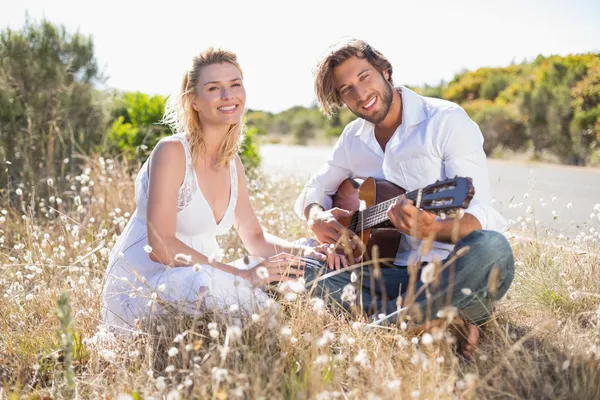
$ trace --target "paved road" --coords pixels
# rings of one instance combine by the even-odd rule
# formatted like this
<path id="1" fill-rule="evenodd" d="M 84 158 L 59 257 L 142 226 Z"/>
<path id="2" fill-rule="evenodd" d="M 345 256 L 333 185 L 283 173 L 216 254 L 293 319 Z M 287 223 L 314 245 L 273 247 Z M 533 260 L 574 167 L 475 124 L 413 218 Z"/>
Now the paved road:
<path id="1" fill-rule="evenodd" d="M 531 207 L 540 226 L 560 231 L 571 236 L 585 229 L 588 233 L 590 228 L 600 230 L 599 210 L 594 211 L 594 206 L 600 202 L 600 169 L 571 167 L 552 165 L 489 160 L 488 163 L 492 192 L 497 210 L 520 226 L 526 217 L 532 218 L 531 213 L 527 213 L 527 207 Z M 282 145 L 261 145 L 262 169 L 281 176 L 296 176 L 305 180 L 326 161 L 331 149 L 327 147 L 309 147 Z M 559 216 L 555 220 L 552 210 Z M 589 218 L 592 213 L 596 215 L 594 219 Z M 519 216 L 522 220 L 518 221 Z"/>

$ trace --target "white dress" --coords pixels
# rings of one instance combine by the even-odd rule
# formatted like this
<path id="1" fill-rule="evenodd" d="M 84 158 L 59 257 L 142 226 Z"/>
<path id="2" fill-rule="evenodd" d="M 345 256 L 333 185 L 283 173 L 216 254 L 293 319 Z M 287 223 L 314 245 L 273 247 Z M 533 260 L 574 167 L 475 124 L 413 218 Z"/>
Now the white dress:
<path id="1" fill-rule="evenodd" d="M 193 314 L 207 310 L 225 310 L 235 303 L 246 312 L 264 308 L 268 297 L 261 289 L 254 288 L 245 280 L 208 265 L 171 267 L 152 261 L 149 256 L 147 214 L 149 176 L 147 160 L 138 173 L 135 183 L 136 209 L 112 250 L 106 272 L 102 299 L 103 322 L 112 328 L 135 329 L 138 322 L 158 313 L 166 313 L 165 302 L 186 313 Z M 192 249 L 213 259 L 220 260 L 222 252 L 215 236 L 226 233 L 233 225 L 238 193 L 238 182 L 235 160 L 230 163 L 231 190 L 228 207 L 221 221 L 217 222 L 209 205 L 199 188 L 188 142 L 184 134 L 176 134 L 161 140 L 178 141 L 183 145 L 186 159 L 186 173 L 179 191 L 176 221 L 176 237 Z M 231 265 L 237 268 L 247 269 L 259 263 L 263 259 L 251 258 L 251 263 L 246 265 L 239 259 Z"/>

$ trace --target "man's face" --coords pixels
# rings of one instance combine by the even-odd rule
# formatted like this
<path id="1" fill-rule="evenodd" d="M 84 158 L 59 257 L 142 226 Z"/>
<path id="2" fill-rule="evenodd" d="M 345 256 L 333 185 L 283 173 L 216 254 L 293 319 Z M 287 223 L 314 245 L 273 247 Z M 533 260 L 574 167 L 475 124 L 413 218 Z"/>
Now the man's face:
<path id="1" fill-rule="evenodd" d="M 367 60 L 356 57 L 351 57 L 333 69 L 334 86 L 340 95 L 342 100 L 351 111 L 357 116 L 375 124 L 382 122 L 388 114 L 392 102 L 393 94 L 393 89 L 391 85 L 388 81 L 389 76 L 387 71 L 381 73 L 372 66 Z"/>

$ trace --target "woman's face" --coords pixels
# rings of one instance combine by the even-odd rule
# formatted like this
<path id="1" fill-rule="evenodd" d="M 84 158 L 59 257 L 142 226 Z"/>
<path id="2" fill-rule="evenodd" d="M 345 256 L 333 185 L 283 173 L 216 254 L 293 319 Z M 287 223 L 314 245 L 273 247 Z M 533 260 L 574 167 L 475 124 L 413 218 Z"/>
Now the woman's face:
<path id="1" fill-rule="evenodd" d="M 212 64 L 202 68 L 200 71 L 196 92 L 196 97 L 192 103 L 192 107 L 199 113 L 199 117 L 202 124 L 213 125 L 231 125 L 239 122 L 244 111 L 246 96 L 241 72 L 235 65 L 225 62 L 224 63 Z"/>

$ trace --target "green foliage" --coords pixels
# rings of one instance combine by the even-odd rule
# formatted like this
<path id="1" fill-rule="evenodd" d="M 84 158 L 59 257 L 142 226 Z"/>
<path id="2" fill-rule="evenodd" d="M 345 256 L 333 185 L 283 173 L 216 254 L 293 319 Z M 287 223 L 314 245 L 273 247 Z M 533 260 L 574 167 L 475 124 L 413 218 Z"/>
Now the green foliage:
<path id="1" fill-rule="evenodd" d="M 62 379 L 58 381 L 64 385 L 63 391 L 67 398 L 73 393 L 75 386 L 75 376 L 72 363 L 75 350 L 74 341 L 74 319 L 68 296 L 64 291 L 59 297 L 58 302 L 57 316 L 60 326 L 57 332 L 61 345 L 61 351 L 63 362 L 63 370 L 59 374 Z M 59 386 L 57 390 L 61 389 Z"/>
<path id="2" fill-rule="evenodd" d="M 114 120 L 111 127 L 109 135 L 111 150 L 124 154 L 127 159 L 132 160 L 136 159 L 143 162 L 159 140 L 163 137 L 172 133 L 169 127 L 158 124 L 163 116 L 166 99 L 158 95 L 150 97 L 146 94 L 138 93 L 125 93 L 116 99 L 113 114 Z"/>
<path id="3" fill-rule="evenodd" d="M 464 107 L 474 121 L 479 124 L 485 139 L 484 144 L 484 151 L 489 155 L 500 148 L 505 148 L 517 151 L 525 148 L 527 139 L 526 128 L 524 122 L 520 120 L 517 110 L 513 107 L 493 103 L 488 100 L 476 100 L 471 102 L 465 103 Z"/>
<path id="4" fill-rule="evenodd" d="M 488 154 L 494 154 L 495 147 L 519 150 L 533 149 L 536 158 L 544 151 L 552 153 L 565 163 L 579 165 L 594 162 L 600 141 L 600 83 L 600 55 L 590 53 L 562 56 L 538 57 L 531 63 L 514 64 L 503 68 L 480 68 L 474 71 L 462 71 L 445 87 L 443 82 L 437 87 L 426 86 L 417 90 L 422 94 L 441 92 L 443 98 L 459 103 L 480 126 L 486 139 L 485 149 Z"/>
<path id="5" fill-rule="evenodd" d="M 258 128 L 255 126 L 249 126 L 246 130 L 240 149 L 240 157 L 245 168 L 246 172 L 249 176 L 253 176 L 260 164 L 261 159 L 257 143 L 256 142 L 256 137 L 258 134 Z"/>
<path id="6" fill-rule="evenodd" d="M 80 162 L 76 155 L 89 153 L 102 142 L 107 120 L 106 95 L 96 90 L 93 85 L 105 81 L 98 68 L 92 38 L 76 33 L 68 33 L 63 26 L 56 26 L 45 20 L 35 23 L 28 18 L 20 30 L 5 29 L 0 32 L 0 166 L 0 187 L 12 189 L 17 184 L 37 185 L 47 177 L 52 176 L 56 185 L 59 189 L 65 174 L 76 172 Z M 43 190 L 37 190 L 40 195 L 44 194 Z M 39 189 L 44 189 L 44 185 L 39 185 Z"/>

